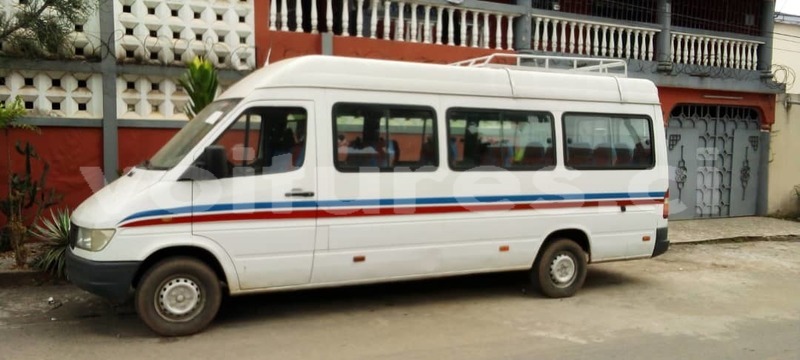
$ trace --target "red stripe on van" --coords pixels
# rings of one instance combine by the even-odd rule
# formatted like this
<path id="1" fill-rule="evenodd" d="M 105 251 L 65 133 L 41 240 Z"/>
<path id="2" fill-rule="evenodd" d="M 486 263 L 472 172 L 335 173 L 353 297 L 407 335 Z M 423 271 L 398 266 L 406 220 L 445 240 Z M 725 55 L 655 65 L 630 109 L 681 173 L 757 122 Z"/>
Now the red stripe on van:
<path id="1" fill-rule="evenodd" d="M 495 211 L 526 210 L 599 207 L 644 205 L 661 204 L 665 199 L 643 199 L 639 200 L 586 201 L 574 202 L 520 203 L 468 204 L 463 205 L 402 207 L 361 208 L 345 209 L 338 208 L 307 210 L 275 209 L 264 211 L 241 213 L 228 213 L 188 215 L 155 218 L 135 221 L 122 225 L 122 227 L 133 227 L 187 223 L 258 220 L 304 219 L 319 218 L 381 216 L 398 215 L 416 215 Z"/>

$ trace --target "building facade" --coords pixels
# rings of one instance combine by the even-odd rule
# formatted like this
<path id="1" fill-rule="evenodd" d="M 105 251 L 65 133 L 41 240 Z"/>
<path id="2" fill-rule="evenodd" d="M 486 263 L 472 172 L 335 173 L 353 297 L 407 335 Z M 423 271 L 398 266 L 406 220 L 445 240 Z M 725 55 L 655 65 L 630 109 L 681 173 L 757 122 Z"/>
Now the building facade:
<path id="1" fill-rule="evenodd" d="M 775 120 L 776 94 L 782 92 L 782 85 L 773 81 L 771 70 L 774 1 L 712 0 L 701 2 L 689 0 L 305 0 L 205 0 L 177 1 L 116 0 L 102 3 L 97 15 L 75 32 L 75 61 L 39 62 L 0 60 L 0 101 L 20 94 L 34 113 L 31 122 L 47 127 L 40 136 L 25 134 L 53 164 L 52 177 L 59 189 L 68 195 L 67 204 L 74 205 L 119 171 L 150 156 L 186 120 L 180 109 L 188 99 L 175 84 L 182 63 L 197 55 L 205 55 L 222 68 L 223 83 L 231 83 L 252 69 L 281 59 L 308 54 L 323 54 L 423 62 L 448 63 L 498 52 L 626 59 L 629 76 L 650 79 L 658 85 L 669 139 L 673 218 L 726 217 L 767 212 L 767 167 L 770 151 L 769 131 Z M 8 12 L 17 0 L 1 0 Z"/>
<path id="2" fill-rule="evenodd" d="M 771 136 L 772 150 L 769 155 L 769 184 L 768 213 L 784 216 L 800 216 L 800 160 L 797 155 L 800 154 L 800 143 L 796 140 L 800 139 L 800 84 L 796 83 L 796 73 L 800 68 L 800 16 L 778 14 L 775 21 L 773 47 L 773 61 L 776 80 L 786 84 L 786 93 L 779 95 L 776 99 L 776 113 Z"/>

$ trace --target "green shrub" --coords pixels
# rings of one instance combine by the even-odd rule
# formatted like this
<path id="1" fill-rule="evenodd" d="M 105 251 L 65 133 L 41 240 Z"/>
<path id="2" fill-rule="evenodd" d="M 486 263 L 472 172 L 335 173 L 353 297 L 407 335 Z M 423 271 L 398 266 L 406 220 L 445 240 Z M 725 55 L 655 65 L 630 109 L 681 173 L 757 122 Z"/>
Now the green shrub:
<path id="1" fill-rule="evenodd" d="M 64 209 L 60 209 L 54 212 L 51 209 L 49 218 L 42 218 L 41 224 L 35 224 L 32 231 L 34 236 L 45 242 L 45 246 L 44 250 L 34 261 L 33 266 L 37 269 L 48 272 L 52 275 L 61 278 L 65 278 L 65 268 L 66 252 L 69 245 L 70 221 L 70 215 L 68 210 Z"/>

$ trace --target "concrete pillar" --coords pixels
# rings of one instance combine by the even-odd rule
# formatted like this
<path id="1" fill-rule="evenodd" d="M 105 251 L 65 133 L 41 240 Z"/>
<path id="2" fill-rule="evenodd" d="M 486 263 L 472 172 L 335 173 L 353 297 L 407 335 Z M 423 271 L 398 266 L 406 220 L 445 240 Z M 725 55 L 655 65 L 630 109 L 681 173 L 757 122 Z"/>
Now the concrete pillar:
<path id="1" fill-rule="evenodd" d="M 671 0 L 659 0 L 657 7 L 657 21 L 661 27 L 661 31 L 656 38 L 656 49 L 657 53 L 656 60 L 658 63 L 658 69 L 664 71 L 671 71 L 672 67 L 671 56 Z"/>
<path id="2" fill-rule="evenodd" d="M 322 55 L 334 55 L 333 45 L 334 41 L 333 32 L 332 31 L 321 33 L 321 51 Z"/>
<path id="3" fill-rule="evenodd" d="M 531 38 L 532 34 L 531 13 L 532 7 L 533 5 L 532 0 L 516 0 L 516 4 L 525 8 L 524 14 L 514 20 L 514 42 L 513 46 L 516 51 L 529 50 L 531 49 Z"/>
<path id="4" fill-rule="evenodd" d="M 100 47 L 103 98 L 102 140 L 103 171 L 106 182 L 111 182 L 118 177 L 117 172 L 119 168 L 118 152 L 117 93 L 117 69 L 115 49 L 115 16 L 112 1 L 101 1 L 99 8 L 100 29 L 101 39 L 108 41 Z"/>
<path id="5" fill-rule="evenodd" d="M 762 73 L 762 77 L 772 77 L 771 71 L 773 46 L 774 17 L 775 9 L 775 0 L 762 0 L 761 35 L 764 44 L 759 47 L 759 63 L 757 64 L 758 68 Z"/>

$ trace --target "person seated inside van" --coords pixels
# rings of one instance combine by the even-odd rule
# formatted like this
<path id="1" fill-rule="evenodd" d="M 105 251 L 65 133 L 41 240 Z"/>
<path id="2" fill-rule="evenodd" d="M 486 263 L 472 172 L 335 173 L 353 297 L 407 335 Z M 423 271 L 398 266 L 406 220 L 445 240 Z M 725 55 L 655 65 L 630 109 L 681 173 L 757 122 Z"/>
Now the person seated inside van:
<path id="1" fill-rule="evenodd" d="M 337 160 L 340 162 L 346 162 L 348 157 L 348 152 L 349 152 L 348 148 L 350 143 L 344 134 L 339 134 L 337 138 Z"/>
<path id="2" fill-rule="evenodd" d="M 288 127 L 285 118 L 275 118 L 274 127 L 271 127 L 271 133 L 268 139 L 265 154 L 267 161 L 264 167 L 264 174 L 287 172 L 293 168 L 292 151 L 296 144 L 294 131 Z"/>
<path id="3" fill-rule="evenodd" d="M 433 138 L 429 136 L 426 140 L 422 147 L 421 151 L 419 164 L 423 166 L 426 165 L 432 165 L 436 164 L 437 160 L 436 154 L 437 152 L 436 142 Z"/>
<path id="4" fill-rule="evenodd" d="M 374 144 L 368 144 L 363 141 L 361 137 L 356 137 L 356 138 L 347 149 L 347 165 L 357 167 L 378 167 L 378 151 L 376 149 Z"/>
<path id="5" fill-rule="evenodd" d="M 291 151 L 293 158 L 293 165 L 296 169 L 302 166 L 304 162 L 305 149 L 306 145 L 306 121 L 302 120 L 297 121 L 297 131 L 295 135 L 294 142 Z"/>

